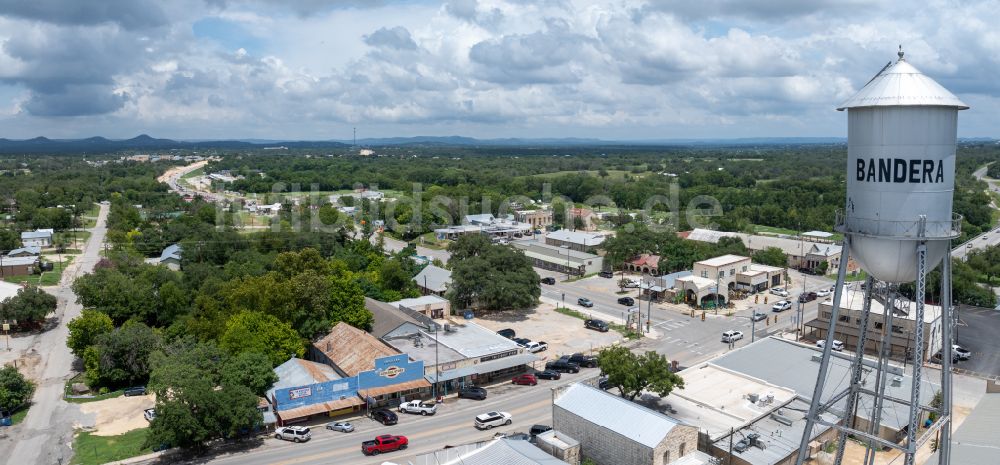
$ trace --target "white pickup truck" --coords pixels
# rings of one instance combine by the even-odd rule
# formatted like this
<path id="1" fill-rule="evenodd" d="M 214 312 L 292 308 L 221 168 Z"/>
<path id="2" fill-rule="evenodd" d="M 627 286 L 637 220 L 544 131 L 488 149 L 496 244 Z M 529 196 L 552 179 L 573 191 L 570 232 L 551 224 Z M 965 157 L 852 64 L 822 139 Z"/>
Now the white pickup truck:
<path id="1" fill-rule="evenodd" d="M 523 346 L 531 353 L 535 353 L 547 350 L 547 343 L 543 341 L 536 342 L 532 341 Z"/>
<path id="2" fill-rule="evenodd" d="M 432 401 L 425 401 L 415 400 L 400 404 L 398 408 L 399 412 L 424 415 L 435 415 L 437 408 L 437 404 Z"/>

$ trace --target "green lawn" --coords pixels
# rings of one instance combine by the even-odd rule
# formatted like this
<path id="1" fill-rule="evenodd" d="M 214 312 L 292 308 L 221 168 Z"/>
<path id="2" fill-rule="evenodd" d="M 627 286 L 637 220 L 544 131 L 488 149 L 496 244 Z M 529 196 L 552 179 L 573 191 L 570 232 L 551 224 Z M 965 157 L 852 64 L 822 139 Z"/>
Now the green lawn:
<path id="1" fill-rule="evenodd" d="M 12 422 L 12 426 L 17 424 L 23 421 L 27 414 L 30 407 L 26 407 L 19 410 L 14 413 L 11 417 Z"/>
<path id="2" fill-rule="evenodd" d="M 608 322 L 610 329 L 617 331 L 626 338 L 631 339 L 638 338 L 639 335 L 622 325 L 614 323 Z M 575 310 L 563 307 L 557 307 L 555 311 L 562 314 L 583 320 L 591 318 L 587 315 Z"/>
<path id="3" fill-rule="evenodd" d="M 846 276 L 845 280 L 849 282 L 852 281 L 863 281 L 867 278 L 867 274 L 864 270 L 859 270 L 853 274 L 849 272 Z M 834 274 L 830 274 L 826 276 L 826 277 L 835 281 L 838 277 L 836 273 Z"/>
<path id="4" fill-rule="evenodd" d="M 62 272 L 70 263 L 74 257 L 72 256 L 63 256 L 64 262 L 54 262 L 54 271 L 47 271 L 37 275 L 19 276 L 5 277 L 4 280 L 13 283 L 19 283 L 26 282 L 30 284 L 42 286 L 50 286 L 57 285 L 61 278 Z"/>
<path id="5" fill-rule="evenodd" d="M 123 390 L 119 390 L 95 396 L 91 398 L 71 398 L 67 396 L 73 395 L 72 386 L 75 383 L 85 383 L 86 379 L 84 373 L 79 373 L 64 383 L 64 400 L 70 403 L 88 403 L 122 396 L 124 392 Z"/>
<path id="6" fill-rule="evenodd" d="M 200 168 L 196 169 L 189 172 L 183 175 L 180 179 L 187 179 L 195 177 L 204 175 L 205 174 L 204 170 L 204 166 Z"/>
<path id="7" fill-rule="evenodd" d="M 755 234 L 767 233 L 772 234 L 795 235 L 799 232 L 790 229 L 775 227 L 759 225 L 753 225 L 753 229 Z"/>
<path id="8" fill-rule="evenodd" d="M 80 432 L 76 437 L 73 444 L 74 456 L 71 463 L 81 465 L 97 465 L 129 458 L 151 453 L 152 449 L 144 446 L 149 428 L 141 428 L 116 436 L 97 436 L 87 432 Z"/>
<path id="9" fill-rule="evenodd" d="M 429 232 L 420 236 L 417 240 L 413 241 L 414 244 L 430 249 L 439 250 L 446 250 L 448 246 L 452 241 L 446 240 L 438 241 L 434 232 Z"/>

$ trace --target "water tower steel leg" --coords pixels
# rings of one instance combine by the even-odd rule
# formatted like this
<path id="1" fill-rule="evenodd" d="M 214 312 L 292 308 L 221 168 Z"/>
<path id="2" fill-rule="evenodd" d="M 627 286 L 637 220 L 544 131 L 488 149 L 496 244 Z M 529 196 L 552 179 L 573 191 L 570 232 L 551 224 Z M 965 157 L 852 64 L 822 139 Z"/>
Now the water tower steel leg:
<path id="1" fill-rule="evenodd" d="M 867 342 L 867 335 L 872 297 L 871 291 L 874 285 L 874 279 L 870 276 L 866 279 L 865 286 L 866 291 L 864 301 L 855 354 L 855 361 L 852 367 L 852 373 L 850 385 L 850 392 L 844 412 L 844 425 L 855 428 L 856 407 L 857 407 L 863 363 L 864 349 Z M 845 449 L 844 445 L 847 439 L 847 430 L 839 430 L 838 439 L 834 465 L 841 465 Z"/>
<path id="2" fill-rule="evenodd" d="M 952 357 L 952 329 L 953 323 L 952 316 L 953 310 L 951 298 L 951 257 L 948 253 L 942 261 L 941 272 L 941 308 L 942 358 L 941 383 L 942 400 L 940 410 L 945 422 L 941 428 L 938 442 L 939 456 L 939 465 L 950 465 L 950 450 L 952 395 L 952 377 L 951 373 Z"/>
<path id="3" fill-rule="evenodd" d="M 916 292 L 914 299 L 916 306 L 913 356 L 913 369 L 910 399 L 910 412 L 907 436 L 907 450 L 904 465 L 914 465 L 916 450 L 916 440 L 921 416 L 920 399 L 924 334 L 924 324 L 926 273 L 926 243 L 921 243 L 917 249 L 917 273 Z"/>
<path id="4" fill-rule="evenodd" d="M 872 435 L 878 435 L 880 428 L 881 417 L 888 367 L 888 361 L 891 354 L 891 337 L 894 312 L 890 310 L 895 308 L 897 296 L 895 288 L 886 283 L 886 296 L 882 335 L 879 347 L 879 357 L 877 366 L 875 387 L 874 392 L 878 394 L 873 397 L 873 403 L 872 412 L 869 418 L 868 433 Z M 875 457 L 874 441 L 869 441 L 863 464 L 873 465 Z M 875 292 L 869 288 L 868 293 Z"/>
<path id="5" fill-rule="evenodd" d="M 823 350 L 816 384 L 810 402 L 810 408 L 805 418 L 806 422 L 795 465 L 802 465 L 807 457 L 813 429 L 819 416 L 819 409 L 822 404 L 821 399 L 828 374 L 834 336 L 839 315 L 847 267 L 850 257 L 850 236 L 845 236 L 842 246 L 842 255 L 840 263 L 846 265 L 839 267 L 837 283 L 833 299 L 829 326 Z"/>

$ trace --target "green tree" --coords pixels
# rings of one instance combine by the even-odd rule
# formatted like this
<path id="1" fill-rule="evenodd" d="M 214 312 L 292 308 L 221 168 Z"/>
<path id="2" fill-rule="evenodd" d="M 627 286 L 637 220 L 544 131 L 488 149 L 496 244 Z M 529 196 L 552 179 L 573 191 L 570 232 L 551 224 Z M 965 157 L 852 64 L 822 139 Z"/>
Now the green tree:
<path id="1" fill-rule="evenodd" d="M 20 247 L 21 244 L 18 232 L 10 229 L 0 229 L 0 250 L 7 251 Z"/>
<path id="2" fill-rule="evenodd" d="M 278 380 L 278 376 L 271 367 L 271 362 L 265 355 L 251 352 L 244 352 L 231 357 L 223 364 L 221 371 L 221 384 L 232 386 L 247 386 L 256 396 L 264 396 L 267 390 L 271 388 Z"/>
<path id="3" fill-rule="evenodd" d="M 83 358 L 88 385 L 92 387 L 105 387 L 112 388 L 144 383 L 149 376 L 150 371 L 149 356 L 160 347 L 160 338 L 150 327 L 138 322 L 128 322 L 120 328 L 97 337 L 96 344 L 85 349 Z"/>
<path id="4" fill-rule="evenodd" d="M 152 370 L 148 387 L 157 394 L 156 418 L 151 422 L 147 445 L 171 444 L 178 447 L 203 450 L 207 442 L 219 438 L 230 438 L 253 430 L 261 425 L 262 417 L 257 408 L 257 396 L 270 388 L 275 379 L 269 359 L 259 354 L 245 353 L 230 357 L 211 341 L 198 343 L 189 337 L 182 337 L 150 356 Z"/>
<path id="5" fill-rule="evenodd" d="M 17 369 L 12 366 L 7 366 L 0 369 L 0 413 L 6 412 L 9 413 L 18 408 L 28 403 L 33 395 L 35 387 L 33 383 L 25 378 Z"/>
<path id="6" fill-rule="evenodd" d="M 769 266 L 780 267 L 785 267 L 788 265 L 787 256 L 779 247 L 768 247 L 767 248 L 754 252 L 751 258 L 754 262 Z"/>
<path id="7" fill-rule="evenodd" d="M 460 252 L 449 261 L 452 266 L 452 285 L 449 290 L 448 297 L 457 308 L 466 308 L 475 305 L 487 310 L 526 309 L 535 305 L 541 292 L 538 275 L 534 270 L 530 260 L 520 251 L 509 247 L 484 243 L 481 235 L 462 236 L 448 248 Z"/>
<path id="8" fill-rule="evenodd" d="M 105 314 L 99 311 L 88 309 L 84 309 L 79 316 L 73 319 L 67 324 L 69 332 L 67 340 L 67 345 L 75 356 L 82 358 L 86 349 L 95 344 L 100 336 L 114 331 L 114 326 L 112 320 Z"/>
<path id="9" fill-rule="evenodd" d="M 9 320 L 17 320 L 19 326 L 37 326 L 44 321 L 46 316 L 57 308 L 57 297 L 42 291 L 38 286 L 29 286 L 18 290 L 17 294 L 0 302 L 0 319 Z"/>
<path id="10" fill-rule="evenodd" d="M 620 346 L 616 346 L 601 350 L 598 356 L 598 365 L 603 373 L 607 375 L 609 385 L 619 389 L 621 397 L 633 400 L 644 391 L 652 391 L 663 397 L 667 396 L 675 388 L 683 388 L 683 379 L 671 371 L 669 362 L 664 355 L 649 351 L 640 356 L 633 353 L 627 348 Z"/>
<path id="11" fill-rule="evenodd" d="M 270 360 L 272 367 L 281 364 L 293 356 L 298 357 L 303 356 L 305 350 L 302 338 L 290 325 L 269 314 L 252 311 L 243 311 L 231 317 L 227 323 L 225 331 L 220 339 L 220 347 L 232 354 L 237 354 L 245 352 L 253 352 L 265 355 Z"/>

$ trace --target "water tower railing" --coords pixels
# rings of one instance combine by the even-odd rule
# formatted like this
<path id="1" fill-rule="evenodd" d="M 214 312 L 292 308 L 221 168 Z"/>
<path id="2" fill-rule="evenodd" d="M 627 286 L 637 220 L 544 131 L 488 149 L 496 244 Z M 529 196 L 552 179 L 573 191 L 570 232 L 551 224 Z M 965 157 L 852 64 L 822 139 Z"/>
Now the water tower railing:
<path id="1" fill-rule="evenodd" d="M 933 240 L 955 239 L 961 234 L 962 217 L 959 213 L 953 213 L 951 221 L 891 221 L 853 217 L 849 217 L 843 210 L 837 210 L 836 215 L 835 230 L 839 232 L 879 238 L 907 240 L 914 240 L 921 237 Z M 923 234 L 920 233 L 923 227 Z"/>

